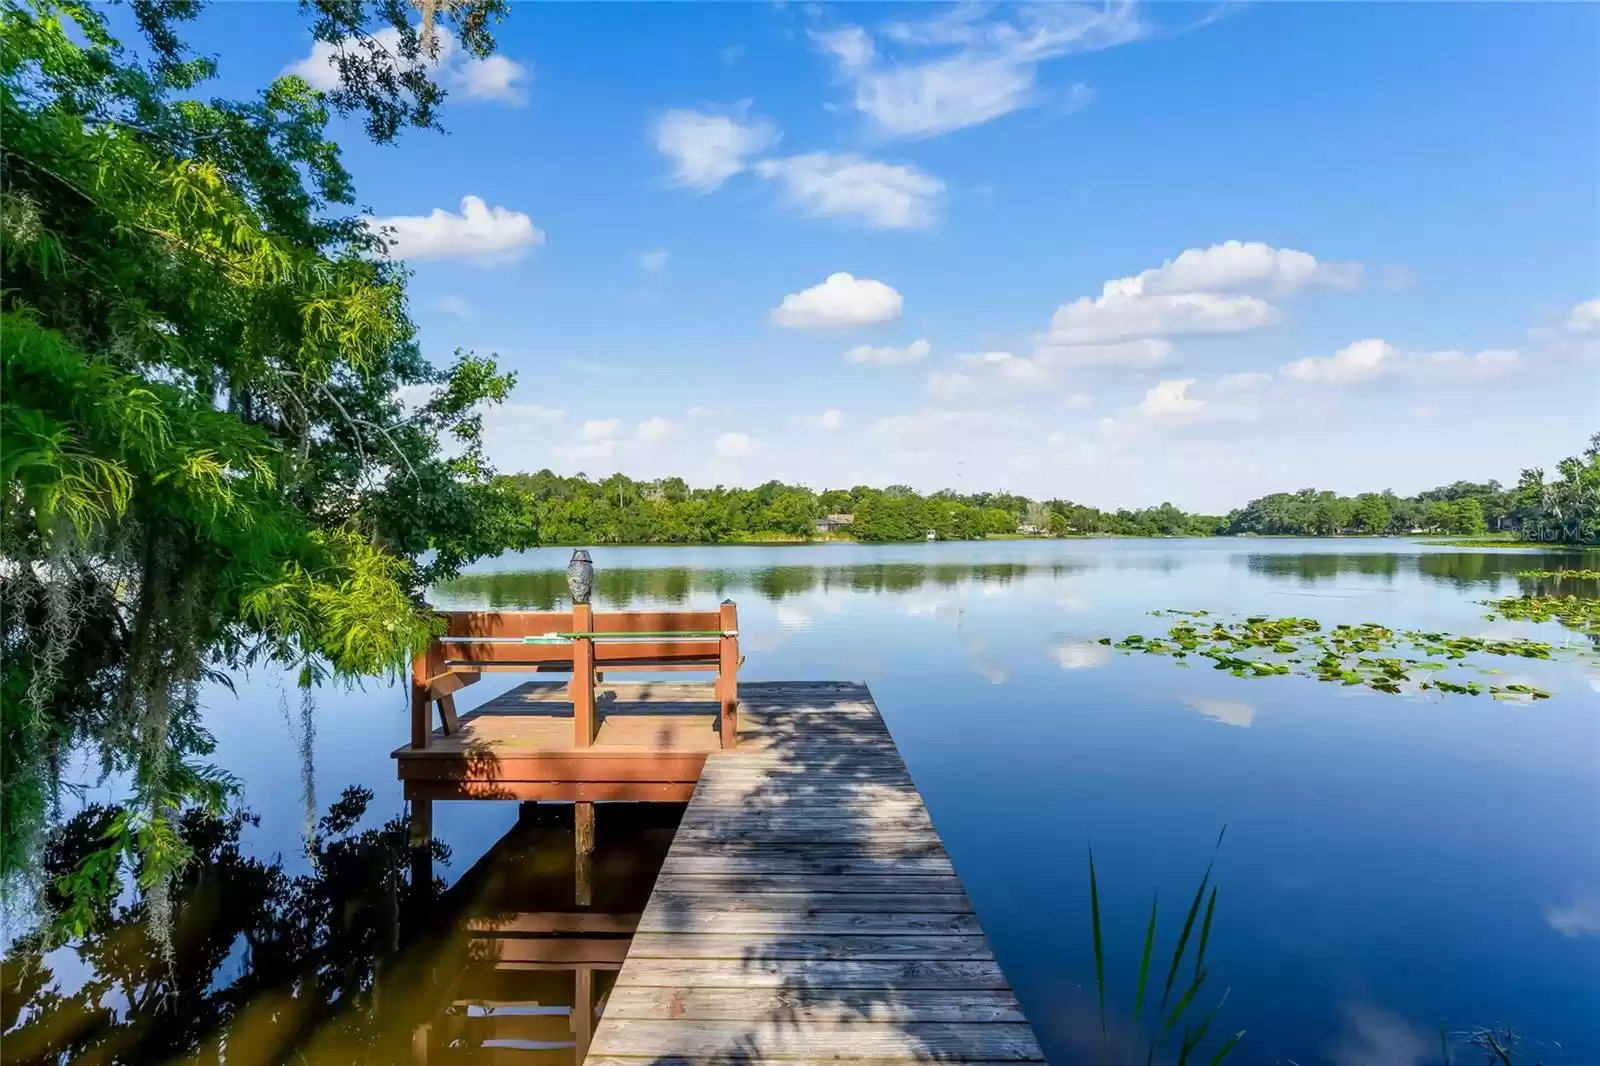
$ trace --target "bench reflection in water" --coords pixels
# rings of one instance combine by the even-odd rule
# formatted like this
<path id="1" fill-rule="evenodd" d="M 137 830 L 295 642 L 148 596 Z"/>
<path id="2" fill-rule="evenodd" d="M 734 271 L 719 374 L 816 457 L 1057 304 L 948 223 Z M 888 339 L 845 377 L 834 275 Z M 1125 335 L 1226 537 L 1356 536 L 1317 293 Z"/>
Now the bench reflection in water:
<path id="1" fill-rule="evenodd" d="M 523 803 L 518 821 L 451 889 L 442 903 L 459 913 L 460 934 L 468 938 L 467 961 L 446 989 L 436 1012 L 413 1029 L 413 1063 L 491 1063 L 509 1066 L 566 1066 L 583 1062 L 593 1029 L 611 989 L 682 814 L 682 805 L 629 803 L 596 805 L 593 865 L 586 872 L 589 904 L 582 904 L 572 805 Z"/>

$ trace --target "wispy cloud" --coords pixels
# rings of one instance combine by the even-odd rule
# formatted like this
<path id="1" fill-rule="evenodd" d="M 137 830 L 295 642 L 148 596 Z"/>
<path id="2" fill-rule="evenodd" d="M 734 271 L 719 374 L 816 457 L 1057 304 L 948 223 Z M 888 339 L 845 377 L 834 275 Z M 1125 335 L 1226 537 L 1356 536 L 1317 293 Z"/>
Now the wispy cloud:
<path id="1" fill-rule="evenodd" d="M 891 136 L 927 137 L 977 125 L 1040 102 L 1046 95 L 1035 88 L 1039 65 L 1074 53 L 1094 51 L 1138 40 L 1148 32 L 1134 5 L 1126 0 L 1109 6 L 1038 4 L 1016 10 L 1014 17 L 990 18 L 987 7 L 967 3 L 930 19 L 889 23 L 875 36 L 860 26 L 850 25 L 812 34 L 815 44 L 834 59 L 842 79 L 851 87 L 853 104 L 878 132 Z M 1079 107 L 1087 103 L 1092 91 L 1078 83 L 1069 91 L 1068 100 Z"/>
<path id="2" fill-rule="evenodd" d="M 853 218 L 880 229 L 919 229 L 933 224 L 946 183 L 909 164 L 891 164 L 848 154 L 818 152 L 790 157 L 764 160 L 756 164 L 755 172 L 782 185 L 786 202 L 810 217 Z"/>

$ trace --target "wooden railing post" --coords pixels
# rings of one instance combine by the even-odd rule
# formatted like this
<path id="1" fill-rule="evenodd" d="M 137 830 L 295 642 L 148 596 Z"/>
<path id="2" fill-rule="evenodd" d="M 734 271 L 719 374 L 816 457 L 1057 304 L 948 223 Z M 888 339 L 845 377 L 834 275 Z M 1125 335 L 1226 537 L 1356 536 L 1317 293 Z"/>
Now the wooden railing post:
<path id="1" fill-rule="evenodd" d="M 428 685 L 429 678 L 427 673 L 431 649 L 431 644 L 429 651 L 414 655 L 411 673 L 411 745 L 415 750 L 428 748 L 429 737 L 432 729 Z"/>
<path id="2" fill-rule="evenodd" d="M 716 687 L 719 710 L 720 743 L 722 748 L 731 749 L 737 746 L 737 675 L 739 660 L 736 605 L 730 601 L 725 601 L 720 605 L 719 626 L 722 634 L 719 640 L 719 666 Z"/>
<path id="3" fill-rule="evenodd" d="M 574 708 L 575 747 L 582 748 L 592 747 L 597 732 L 595 697 L 594 643 L 592 637 L 582 636 L 573 640 L 573 675 L 571 687 L 571 696 Z M 575 632 L 588 633 L 593 631 L 593 613 L 590 604 L 575 604 L 573 608 L 573 628 Z"/>

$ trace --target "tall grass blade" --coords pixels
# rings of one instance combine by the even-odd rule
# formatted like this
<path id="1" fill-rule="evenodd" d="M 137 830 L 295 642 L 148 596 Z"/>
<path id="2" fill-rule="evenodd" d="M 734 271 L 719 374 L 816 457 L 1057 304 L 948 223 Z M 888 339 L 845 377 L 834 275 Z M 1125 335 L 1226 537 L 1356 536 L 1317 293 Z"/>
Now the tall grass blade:
<path id="1" fill-rule="evenodd" d="M 1134 1016 L 1138 1018 L 1142 1010 L 1142 1005 L 1146 990 L 1148 977 L 1157 925 L 1157 912 L 1159 893 L 1153 896 L 1152 904 L 1138 977 Z"/>
<path id="2" fill-rule="evenodd" d="M 1207 869 L 1198 888 L 1189 910 L 1169 968 L 1162 997 L 1157 1011 L 1158 1015 L 1164 1013 L 1197 916 L 1209 882 L 1212 867 L 1209 863 Z"/>
<path id="3" fill-rule="evenodd" d="M 1201 972 L 1211 929 L 1217 897 L 1217 887 L 1213 885 L 1202 926 L 1195 965 L 1195 972 L 1197 976 Z"/>
<path id="4" fill-rule="evenodd" d="M 1173 957 L 1158 1010 L 1158 1015 L 1164 1012 L 1176 979 L 1187 944 L 1213 869 L 1217 853 L 1225 836 L 1227 825 L 1223 824 L 1213 850 L 1213 854 L 1190 907 L 1178 944 Z M 1199 972 L 1199 960 L 1197 956 L 1196 972 Z"/>
<path id="5" fill-rule="evenodd" d="M 1093 942 L 1103 1044 L 1107 1039 L 1102 931 L 1096 874 L 1091 846 L 1089 853 L 1089 869 Z"/>
<path id="6" fill-rule="evenodd" d="M 1241 1029 L 1222 1046 L 1209 1062 L 1208 1066 L 1220 1066 L 1247 1032 Z"/>
<path id="7" fill-rule="evenodd" d="M 1181 1046 L 1177 1066 L 1187 1066 L 1190 1056 L 1202 1041 L 1220 1006 L 1214 1007 L 1202 1020 L 1198 1028 L 1192 1031 L 1186 1028 Z"/>
<path id="8" fill-rule="evenodd" d="M 1165 1040 L 1192 1001 L 1202 984 L 1206 973 L 1202 971 L 1180 997 L 1176 1003 L 1172 1012 L 1161 1029 L 1160 1038 Z"/>

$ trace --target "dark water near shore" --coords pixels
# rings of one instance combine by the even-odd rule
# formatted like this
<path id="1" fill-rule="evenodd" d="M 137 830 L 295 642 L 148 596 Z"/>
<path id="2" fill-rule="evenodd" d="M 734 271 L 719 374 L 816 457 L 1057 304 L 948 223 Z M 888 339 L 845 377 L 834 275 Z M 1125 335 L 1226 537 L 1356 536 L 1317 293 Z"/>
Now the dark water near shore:
<path id="1" fill-rule="evenodd" d="M 1151 893 L 1159 890 L 1167 922 L 1177 921 L 1225 823 L 1207 984 L 1230 990 L 1216 1027 L 1249 1032 L 1230 1062 L 1402 1066 L 1439 1061 L 1438 1030 L 1511 1025 L 1545 1063 L 1600 1064 L 1600 659 L 1494 663 L 1554 695 L 1530 705 L 1432 693 L 1399 697 L 1290 677 L 1244 679 L 1162 658 L 1116 654 L 1096 639 L 1165 629 L 1149 610 L 1190 608 L 1577 642 L 1557 624 L 1485 622 L 1479 600 L 1532 588 L 1513 574 L 1534 567 L 1596 567 L 1593 556 L 1434 548 L 1402 541 L 1082 541 L 595 550 L 598 605 L 608 609 L 738 601 L 747 679 L 857 679 L 869 683 L 998 955 L 1052 1062 L 1090 1061 L 1100 1040 L 1090 936 L 1086 850 L 1093 843 L 1106 929 L 1109 1000 L 1129 1004 Z M 270 683 L 259 678 L 208 696 L 208 721 L 262 824 L 245 830 L 245 848 L 299 870 L 303 807 L 297 724 Z M 389 752 L 408 737 L 404 694 L 381 685 L 320 697 L 316 743 L 316 797 L 323 808 L 351 783 L 374 790 L 368 825 L 402 810 Z M 550 549 L 493 562 L 434 595 L 441 607 L 517 609 L 563 606 L 566 550 Z M 434 832 L 455 851 L 445 877 L 457 878 L 514 826 L 516 804 L 437 804 Z M 467 691 L 466 707 L 524 678 L 501 676 Z M 57 959 L 62 981 L 83 966 Z"/>

